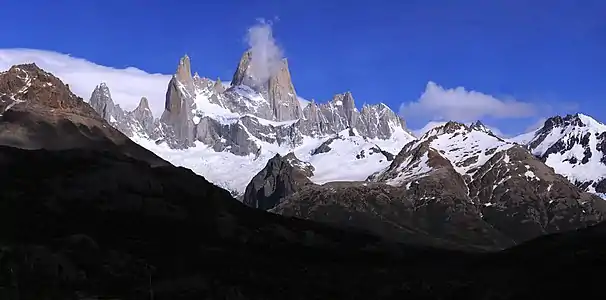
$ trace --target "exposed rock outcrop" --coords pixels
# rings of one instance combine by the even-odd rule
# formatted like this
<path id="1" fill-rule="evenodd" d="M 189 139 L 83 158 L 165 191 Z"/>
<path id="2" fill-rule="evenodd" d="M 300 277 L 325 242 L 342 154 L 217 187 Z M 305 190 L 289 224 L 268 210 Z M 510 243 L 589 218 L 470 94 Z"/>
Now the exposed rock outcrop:
<path id="1" fill-rule="evenodd" d="M 131 113 L 134 120 L 138 122 L 142 128 L 144 132 L 150 135 L 154 132 L 155 128 L 154 117 L 150 108 L 148 101 L 146 97 L 142 97 L 138 105 Z"/>
<path id="2" fill-rule="evenodd" d="M 163 125 L 167 127 L 166 132 L 170 133 L 171 137 L 167 137 L 167 141 L 170 141 L 170 146 L 174 148 L 186 148 L 194 145 L 194 126 L 192 110 L 194 107 L 194 100 L 195 94 L 193 80 L 191 73 L 189 56 L 184 56 L 180 61 L 176 72 L 170 80 L 166 96 L 165 109 L 160 119 Z"/>
<path id="3" fill-rule="evenodd" d="M 249 206 L 265 210 L 271 209 L 279 203 L 281 199 L 294 193 L 302 189 L 305 186 L 313 183 L 308 179 L 313 175 L 313 167 L 297 159 L 293 153 L 290 153 L 283 157 L 278 154 L 268 161 L 266 167 L 257 174 L 251 181 L 247 187 L 243 199 L 243 203 Z"/>

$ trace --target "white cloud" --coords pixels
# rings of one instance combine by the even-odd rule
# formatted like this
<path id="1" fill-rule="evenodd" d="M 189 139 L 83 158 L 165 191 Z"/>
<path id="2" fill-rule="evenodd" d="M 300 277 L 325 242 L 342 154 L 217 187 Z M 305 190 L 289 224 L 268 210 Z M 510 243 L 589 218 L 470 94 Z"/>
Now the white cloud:
<path id="1" fill-rule="evenodd" d="M 92 62 L 65 54 L 49 51 L 29 49 L 0 49 L 0 70 L 4 71 L 17 64 L 33 62 L 46 71 L 52 73 L 66 83 L 70 85 L 70 89 L 77 95 L 88 101 L 95 86 L 102 82 L 106 82 L 111 92 L 114 102 L 121 105 L 124 109 L 131 110 L 137 106 L 142 96 L 147 97 L 154 115 L 158 118 L 164 109 L 165 94 L 171 75 L 159 74 L 151 74 L 136 68 L 131 67 L 120 69 L 98 65 Z"/>
<path id="2" fill-rule="evenodd" d="M 446 89 L 433 82 L 429 82 L 424 92 L 418 100 L 413 102 L 403 103 L 400 108 L 400 113 L 406 117 L 419 118 L 425 118 L 437 121 L 454 120 L 462 122 L 468 122 L 481 119 L 488 117 L 504 119 L 509 118 L 518 118 L 527 117 L 535 115 L 536 110 L 534 105 L 530 103 L 513 100 L 501 100 L 489 95 L 474 91 L 469 91 L 462 87 L 458 87 L 453 89 Z"/>
<path id="3" fill-rule="evenodd" d="M 266 82 L 269 78 L 280 70 L 282 60 L 284 56 L 282 49 L 279 46 L 273 36 L 272 25 L 261 18 L 256 25 L 249 28 L 246 38 L 249 47 L 251 51 L 251 61 L 250 65 L 252 77 L 262 83 Z"/>

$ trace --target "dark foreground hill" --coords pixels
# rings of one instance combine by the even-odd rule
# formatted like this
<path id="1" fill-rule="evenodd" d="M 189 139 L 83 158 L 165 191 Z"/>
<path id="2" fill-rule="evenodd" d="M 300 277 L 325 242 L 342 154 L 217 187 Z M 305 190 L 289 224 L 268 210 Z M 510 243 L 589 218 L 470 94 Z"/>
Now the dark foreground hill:
<path id="1" fill-rule="evenodd" d="M 602 294 L 600 271 L 604 271 L 606 252 L 606 223 L 576 232 L 545 237 L 503 252 L 492 254 L 474 254 L 390 244 L 365 233 L 337 229 L 313 222 L 284 217 L 246 207 L 224 191 L 186 169 L 169 166 L 154 167 L 119 153 L 82 149 L 51 151 L 0 147 L 0 255 L 0 299 L 152 299 L 182 299 L 516 299 L 527 297 L 553 299 Z"/>

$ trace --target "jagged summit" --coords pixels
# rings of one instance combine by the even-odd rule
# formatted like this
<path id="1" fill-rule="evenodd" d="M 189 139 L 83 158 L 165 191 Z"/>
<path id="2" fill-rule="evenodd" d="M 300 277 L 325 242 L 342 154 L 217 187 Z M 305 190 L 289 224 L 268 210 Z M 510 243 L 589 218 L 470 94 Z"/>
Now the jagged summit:
<path id="1" fill-rule="evenodd" d="M 10 70 L 0 73 L 0 114 L 4 114 L 8 110 L 16 106 L 40 106 L 85 115 L 91 112 L 90 108 L 82 103 L 81 99 L 71 92 L 67 86 L 63 82 L 53 75 L 42 70 L 34 63 L 11 66 Z"/>
<path id="2" fill-rule="evenodd" d="M 132 111 L 126 111 L 121 108 L 119 104 L 115 104 L 112 98 L 110 88 L 106 83 L 100 83 L 94 90 L 91 95 L 89 102 L 91 106 L 103 119 L 129 137 L 138 136 L 153 137 L 157 135 L 157 125 L 151 112 L 147 98 L 142 97 L 137 107 Z"/>
<path id="3" fill-rule="evenodd" d="M 434 136 L 438 136 L 444 134 L 450 134 L 456 132 L 467 132 L 471 131 L 471 128 L 463 123 L 454 121 L 449 121 L 441 125 L 436 126 L 424 133 L 420 139 L 424 139 L 428 137 Z"/>
<path id="4" fill-rule="evenodd" d="M 192 77 L 191 69 L 191 65 L 189 56 L 186 53 L 179 61 L 179 62 L 175 75 L 174 75 L 177 80 L 183 84 L 191 84 L 193 80 Z"/>
<path id="5" fill-rule="evenodd" d="M 477 120 L 470 125 L 470 127 L 472 130 L 476 130 L 488 133 L 489 134 L 494 135 L 494 133 L 485 125 L 479 120 Z"/>

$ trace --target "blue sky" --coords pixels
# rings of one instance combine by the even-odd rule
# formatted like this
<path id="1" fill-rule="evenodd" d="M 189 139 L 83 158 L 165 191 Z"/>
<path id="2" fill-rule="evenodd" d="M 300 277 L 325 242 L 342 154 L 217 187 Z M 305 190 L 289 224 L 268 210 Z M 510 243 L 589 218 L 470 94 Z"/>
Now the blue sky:
<path id="1" fill-rule="evenodd" d="M 403 106 L 402 112 L 412 128 L 420 128 L 432 119 L 453 117 L 465 119 L 477 116 L 508 134 L 522 132 L 542 117 L 581 111 L 606 122 L 606 1 L 520 1 L 422 0 L 400 1 L 290 0 L 204 1 L 104 0 L 22 1 L 10 0 L 3 4 L 2 23 L 11 25 L 0 32 L 0 48 L 29 48 L 67 53 L 101 65 L 117 68 L 134 67 L 151 73 L 173 74 L 179 57 L 188 52 L 192 60 L 192 68 L 203 76 L 230 79 L 240 56 L 247 47 L 244 37 L 257 18 L 274 19 L 273 34 L 289 60 L 296 91 L 305 98 L 326 101 L 335 93 L 351 90 L 358 104 L 384 102 L 397 111 Z M 461 91 L 444 101 L 440 95 L 449 95 L 442 89 L 431 102 L 419 100 L 430 80 L 447 89 L 459 87 L 478 92 L 503 103 L 487 102 L 477 106 L 485 110 L 469 115 L 465 114 L 476 99 Z"/>

